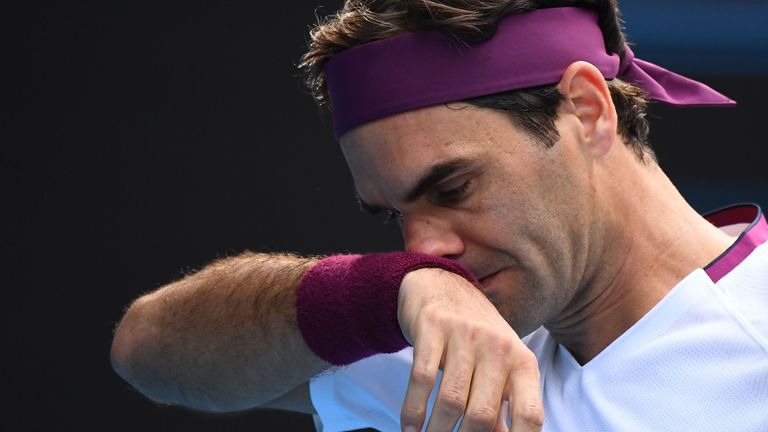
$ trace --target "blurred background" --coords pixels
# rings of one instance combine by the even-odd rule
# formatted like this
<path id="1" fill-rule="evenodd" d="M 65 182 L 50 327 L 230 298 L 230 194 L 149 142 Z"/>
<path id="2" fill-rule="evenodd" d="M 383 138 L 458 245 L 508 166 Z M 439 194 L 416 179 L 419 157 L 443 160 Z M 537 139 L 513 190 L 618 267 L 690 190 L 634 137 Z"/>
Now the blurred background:
<path id="1" fill-rule="evenodd" d="M 2 386 L 6 395 L 0 416 L 0 429 L 7 431 L 69 430 L 88 431 L 312 431 L 308 416 L 262 411 L 215 417 L 156 405 L 137 394 L 110 369 L 109 352 L 112 332 L 126 305 L 137 297 L 213 260 L 246 250 L 291 251 L 306 254 L 400 249 L 399 231 L 379 218 L 360 214 L 353 199 L 352 183 L 327 122 L 302 89 L 294 66 L 302 53 L 316 11 L 320 16 L 335 10 L 342 2 L 316 0 L 269 2 L 202 1 L 178 2 L 27 2 L 3 13 L 7 35 L 1 68 L 11 76 L 3 80 L 2 198 L 3 344 Z M 677 1 L 623 0 L 626 27 L 638 56 L 698 78 L 740 102 L 734 109 L 673 109 L 653 105 L 651 139 L 664 168 L 697 210 L 706 211 L 744 200 L 768 206 L 768 171 L 764 162 L 768 83 L 768 1 Z"/>

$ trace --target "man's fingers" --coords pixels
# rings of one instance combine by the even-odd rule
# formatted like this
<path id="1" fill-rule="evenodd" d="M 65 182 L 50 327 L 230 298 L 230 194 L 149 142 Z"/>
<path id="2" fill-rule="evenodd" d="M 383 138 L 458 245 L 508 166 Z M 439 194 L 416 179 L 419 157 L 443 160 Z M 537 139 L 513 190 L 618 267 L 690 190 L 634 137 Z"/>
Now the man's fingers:
<path id="1" fill-rule="evenodd" d="M 482 293 L 463 280 L 445 284 L 436 292 L 428 288 L 436 282 L 445 282 L 444 277 L 422 269 L 411 273 L 405 278 L 398 301 L 398 318 L 404 333 L 414 344 L 414 361 L 401 415 L 401 422 L 404 431 L 419 431 L 426 423 L 428 432 L 451 431 L 461 418 L 461 432 L 490 431 L 508 432 L 510 418 L 513 432 L 540 431 L 543 423 L 543 414 L 537 361 Z M 443 370 L 442 381 L 428 422 L 426 418 L 429 398 L 433 390 L 440 366 Z M 509 399 L 509 416 L 502 412 L 502 401 Z"/>
<path id="2" fill-rule="evenodd" d="M 505 398 L 501 403 L 498 415 L 496 424 L 492 432 L 509 432 L 509 428 L 508 421 L 510 413 L 509 412 L 509 401 Z"/>
<path id="3" fill-rule="evenodd" d="M 413 365 L 411 371 L 410 378 L 404 402 L 401 412 L 401 424 L 404 431 L 409 430 L 409 425 L 415 431 L 420 431 L 424 423 L 428 400 L 436 381 L 436 378 L 442 357 L 444 345 L 442 335 L 433 335 L 425 334 L 414 344 L 413 355 Z"/>
<path id="4" fill-rule="evenodd" d="M 512 394 L 510 403 L 512 432 L 537 432 L 542 430 L 544 419 L 543 404 L 541 398 L 539 368 L 535 357 L 529 350 L 521 350 L 518 354 L 511 376 L 512 380 Z"/>
<path id="5" fill-rule="evenodd" d="M 499 415 L 500 403 L 508 396 L 504 391 L 509 378 L 509 372 L 511 365 L 511 359 L 513 355 L 513 341 L 496 340 L 486 346 L 485 351 L 479 355 L 472 380 L 469 397 L 460 426 L 459 432 L 490 431 L 496 426 Z"/>
<path id="6" fill-rule="evenodd" d="M 449 342 L 446 351 L 443 369 L 443 375 L 433 408 L 428 423 L 427 432 L 441 432 L 453 430 L 457 422 L 464 412 L 468 399 L 473 376 L 474 364 L 474 353 L 462 344 Z"/>

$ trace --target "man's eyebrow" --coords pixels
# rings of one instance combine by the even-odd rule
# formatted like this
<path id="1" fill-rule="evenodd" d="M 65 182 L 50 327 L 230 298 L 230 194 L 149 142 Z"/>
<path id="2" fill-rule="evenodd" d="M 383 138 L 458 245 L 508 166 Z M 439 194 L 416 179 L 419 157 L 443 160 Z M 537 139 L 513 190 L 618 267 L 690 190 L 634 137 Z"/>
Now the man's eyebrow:
<path id="1" fill-rule="evenodd" d="M 433 187 L 454 174 L 458 171 L 466 169 L 472 164 L 471 160 L 464 158 L 456 158 L 432 166 L 415 184 L 404 197 L 404 201 L 409 203 L 417 200 Z"/>
<path id="2" fill-rule="evenodd" d="M 431 167 L 415 184 L 404 197 L 404 202 L 412 202 L 417 200 L 425 193 L 434 186 L 452 175 L 458 171 L 466 169 L 472 164 L 471 160 L 464 158 L 458 158 L 439 163 Z M 355 187 L 354 192 L 355 199 L 362 211 L 371 214 L 377 214 L 387 210 L 386 208 L 370 204 L 364 201 Z"/>

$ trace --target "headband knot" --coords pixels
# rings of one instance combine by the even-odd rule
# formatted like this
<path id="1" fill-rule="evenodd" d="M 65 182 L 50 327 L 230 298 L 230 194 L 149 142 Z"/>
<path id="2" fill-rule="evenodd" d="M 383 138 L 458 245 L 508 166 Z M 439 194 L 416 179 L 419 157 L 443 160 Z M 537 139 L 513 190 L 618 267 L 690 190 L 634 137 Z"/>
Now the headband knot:
<path id="1" fill-rule="evenodd" d="M 630 68 L 633 63 L 635 58 L 634 53 L 628 45 L 625 45 L 625 50 L 624 55 L 620 57 L 620 60 L 618 72 L 618 76 L 621 77 L 625 75 L 626 71 Z"/>

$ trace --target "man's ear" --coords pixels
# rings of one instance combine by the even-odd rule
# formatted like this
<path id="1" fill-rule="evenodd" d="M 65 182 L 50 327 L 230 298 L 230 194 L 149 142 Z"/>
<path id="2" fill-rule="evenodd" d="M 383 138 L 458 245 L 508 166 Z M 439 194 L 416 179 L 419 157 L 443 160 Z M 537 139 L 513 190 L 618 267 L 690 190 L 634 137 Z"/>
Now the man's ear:
<path id="1" fill-rule="evenodd" d="M 578 61 L 571 64 L 565 71 L 557 87 L 567 105 L 566 109 L 576 116 L 582 127 L 584 142 L 590 152 L 596 156 L 600 156 L 608 152 L 615 141 L 617 133 L 617 114 L 607 85 L 604 78 L 599 70 L 591 64 L 583 61 Z"/>

